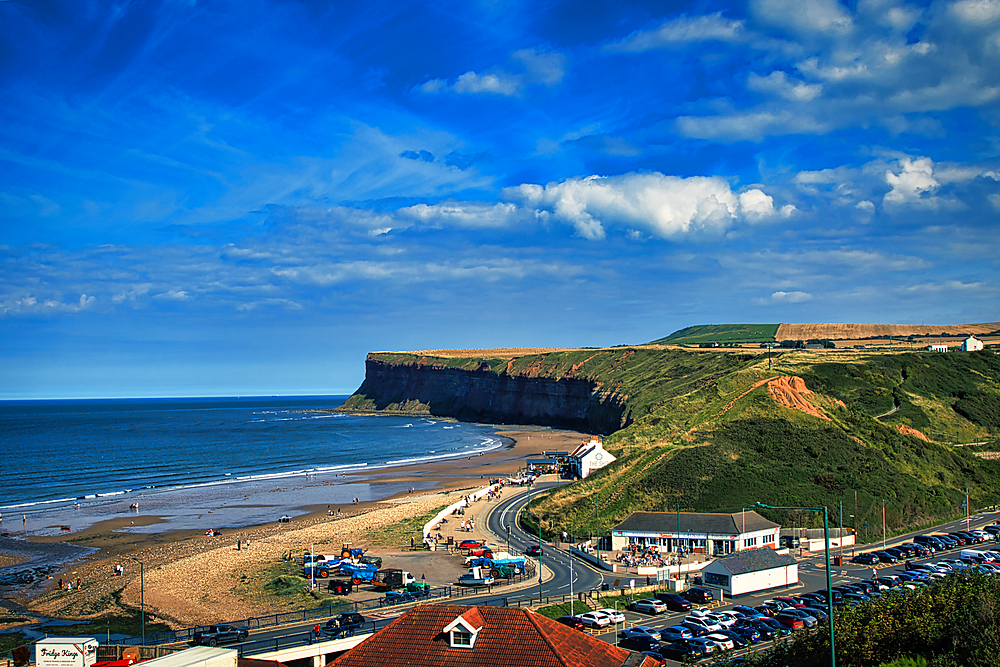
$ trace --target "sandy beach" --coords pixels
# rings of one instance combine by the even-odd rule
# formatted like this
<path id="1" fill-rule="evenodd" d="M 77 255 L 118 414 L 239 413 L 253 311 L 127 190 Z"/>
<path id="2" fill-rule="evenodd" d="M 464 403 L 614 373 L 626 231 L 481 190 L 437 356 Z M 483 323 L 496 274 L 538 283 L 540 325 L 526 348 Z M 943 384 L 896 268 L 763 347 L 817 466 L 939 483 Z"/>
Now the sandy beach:
<path id="1" fill-rule="evenodd" d="M 104 521 L 70 535 L 33 538 L 29 544 L 42 546 L 70 543 L 92 549 L 90 554 L 30 585 L 9 588 L 3 596 L 35 613 L 47 617 L 71 619 L 92 618 L 115 612 L 120 605 L 139 607 L 139 561 L 143 563 L 146 611 L 175 627 L 240 619 L 288 610 L 242 584 L 255 572 L 291 553 L 300 555 L 314 546 L 338 549 L 343 542 L 368 549 L 372 532 L 410 518 L 423 516 L 488 483 L 489 478 L 510 476 L 543 451 L 569 451 L 589 436 L 576 432 L 527 427 L 497 433 L 507 440 L 505 446 L 478 456 L 343 476 L 339 483 L 351 484 L 354 477 L 366 484 L 390 481 L 404 489 L 388 498 L 336 507 L 325 504 L 267 508 L 275 518 L 287 510 L 306 510 L 289 523 L 270 522 L 231 529 L 216 524 L 222 535 L 208 538 L 203 530 L 172 530 L 155 515 L 126 516 Z M 423 551 L 390 550 L 376 546 L 370 552 L 384 556 L 387 566 L 404 567 L 434 586 L 450 583 L 463 570 L 455 558 Z M 23 561 L 27 551 L 14 553 L 0 552 L 1 562 Z M 57 580 L 80 582 L 72 591 L 58 589 Z M 116 564 L 125 568 L 122 577 L 114 574 Z M 250 545 L 236 550 L 236 539 Z M 137 523 L 147 532 L 136 532 Z"/>

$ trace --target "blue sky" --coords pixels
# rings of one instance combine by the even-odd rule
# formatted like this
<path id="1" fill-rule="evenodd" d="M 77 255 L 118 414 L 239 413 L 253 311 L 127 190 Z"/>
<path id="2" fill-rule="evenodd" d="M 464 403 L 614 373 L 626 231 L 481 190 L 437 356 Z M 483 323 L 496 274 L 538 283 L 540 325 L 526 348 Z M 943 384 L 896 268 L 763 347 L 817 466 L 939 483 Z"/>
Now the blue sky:
<path id="1" fill-rule="evenodd" d="M 647 342 L 692 324 L 735 322 L 969 323 L 1000 320 L 1000 0 L 937 2 L 782 0 L 663 2 L 311 2 L 232 1 L 60 2 L 5 0 L 0 9 L 0 398 L 349 393 L 361 383 L 367 351 L 463 347 L 598 346 Z"/>

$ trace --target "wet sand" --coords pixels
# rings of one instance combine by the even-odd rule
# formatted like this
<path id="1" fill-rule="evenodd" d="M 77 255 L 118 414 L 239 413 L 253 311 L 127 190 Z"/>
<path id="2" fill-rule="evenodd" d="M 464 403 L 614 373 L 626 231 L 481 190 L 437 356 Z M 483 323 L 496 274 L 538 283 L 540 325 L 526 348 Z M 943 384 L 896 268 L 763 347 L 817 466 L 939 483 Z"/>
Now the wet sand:
<path id="1" fill-rule="evenodd" d="M 27 559 L 0 571 L 37 568 L 39 555 L 31 553 L 36 549 L 89 547 L 90 554 L 51 571 L 29 584 L 0 585 L 0 594 L 37 613 L 57 618 L 89 618 L 115 611 L 120 604 L 139 607 L 139 560 L 143 563 L 146 607 L 157 617 L 179 627 L 286 611 L 240 587 L 240 582 L 263 563 L 278 561 L 288 552 L 300 554 L 314 544 L 339 546 L 343 541 L 367 548 L 367 535 L 378 528 L 429 513 L 496 478 L 511 475 L 543 451 L 570 451 L 589 436 L 577 432 L 526 427 L 497 433 L 506 439 L 503 447 L 481 455 L 420 465 L 346 474 L 334 479 L 303 480 L 311 490 L 292 494 L 277 485 L 269 489 L 231 489 L 241 497 L 215 500 L 221 505 L 207 508 L 202 499 L 192 499 L 185 510 L 183 498 L 167 517 L 133 513 L 98 522 L 74 533 L 32 537 L 28 542 L 13 540 L 24 548 L 15 552 L 0 546 L 9 559 Z M 221 537 L 206 537 L 204 528 L 172 528 L 184 511 L 197 513 L 204 522 L 223 517 L 221 501 L 239 521 L 265 512 L 269 520 L 252 525 L 202 524 L 222 531 Z M 432 553 L 394 554 L 401 559 L 415 559 L 408 571 L 421 569 L 429 584 L 440 585 L 454 580 L 454 566 Z M 336 485 L 337 489 L 359 490 L 350 497 L 370 498 L 377 489 L 396 489 L 389 497 L 366 500 L 357 504 L 314 502 L 323 495 L 315 492 Z M 59 579 L 81 582 L 73 591 L 60 590 L 55 583 Z M 285 513 L 295 516 L 290 523 L 277 523 L 276 518 Z M 250 542 L 249 548 L 235 549 L 236 539 Z M 115 564 L 124 566 L 124 576 L 114 575 Z"/>

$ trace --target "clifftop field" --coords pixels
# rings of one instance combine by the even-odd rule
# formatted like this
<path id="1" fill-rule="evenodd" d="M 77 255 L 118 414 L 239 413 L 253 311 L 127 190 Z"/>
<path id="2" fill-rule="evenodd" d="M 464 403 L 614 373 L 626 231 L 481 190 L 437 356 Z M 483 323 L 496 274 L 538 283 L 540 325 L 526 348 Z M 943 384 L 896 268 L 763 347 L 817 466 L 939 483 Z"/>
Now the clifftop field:
<path id="1" fill-rule="evenodd" d="M 584 479 L 545 494 L 533 508 L 545 532 L 587 535 L 594 531 L 596 498 L 603 535 L 634 510 L 736 512 L 755 503 L 838 507 L 843 501 L 845 517 L 856 513 L 861 542 L 880 528 L 883 497 L 889 532 L 900 532 L 961 515 L 967 488 L 972 509 L 1000 504 L 1000 460 L 976 455 L 1000 450 L 1000 358 L 993 351 L 941 353 L 844 349 L 810 350 L 685 350 L 659 345 L 571 350 L 381 353 L 369 355 L 367 381 L 345 405 L 347 410 L 387 410 L 510 423 L 540 423 L 588 428 L 606 433 L 605 445 L 618 461 Z M 817 525 L 815 515 L 770 511 L 767 516 L 784 524 Z M 761 325 L 738 325 L 747 333 L 761 331 Z"/>

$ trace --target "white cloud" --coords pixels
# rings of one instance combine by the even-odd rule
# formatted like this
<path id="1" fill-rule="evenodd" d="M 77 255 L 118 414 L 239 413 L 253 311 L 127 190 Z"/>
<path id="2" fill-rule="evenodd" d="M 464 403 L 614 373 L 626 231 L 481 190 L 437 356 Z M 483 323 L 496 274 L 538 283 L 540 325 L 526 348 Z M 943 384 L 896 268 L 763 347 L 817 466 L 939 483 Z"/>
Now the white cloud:
<path id="1" fill-rule="evenodd" d="M 566 58 L 562 53 L 540 53 L 533 49 L 523 49 L 512 54 L 512 59 L 522 65 L 526 71 L 525 77 L 527 82 L 551 87 L 560 84 L 565 74 Z"/>
<path id="2" fill-rule="evenodd" d="M 565 75 L 566 57 L 562 53 L 540 52 L 534 49 L 522 49 L 511 54 L 511 60 L 524 71 L 515 74 L 496 67 L 482 73 L 469 71 L 457 77 L 453 84 L 437 77 L 417 86 L 417 90 L 426 94 L 435 94 L 449 91 L 460 94 L 490 94 L 508 96 L 520 95 L 528 85 L 538 85 L 553 87 L 561 83 Z"/>
<path id="3" fill-rule="evenodd" d="M 786 292 L 784 291 L 776 291 L 771 294 L 770 300 L 775 303 L 800 303 L 811 300 L 813 296 L 807 292 L 797 291 Z"/>
<path id="4" fill-rule="evenodd" d="M 580 236 L 592 240 L 603 239 L 606 235 L 606 224 L 632 230 L 644 229 L 657 236 L 667 238 L 683 235 L 723 232 L 739 221 L 757 222 L 775 215 L 773 199 L 757 188 L 738 195 L 733 192 L 728 182 L 719 177 L 697 177 L 683 178 L 654 173 L 632 173 L 619 176 L 576 178 L 543 186 L 528 184 L 504 189 L 505 198 L 521 202 L 524 206 L 550 213 L 555 220 L 572 225 Z M 781 213 L 786 216 L 790 211 L 786 206 Z"/>
<path id="5" fill-rule="evenodd" d="M 707 117 L 682 116 L 677 119 L 676 128 L 680 134 L 695 138 L 729 140 L 744 140 L 761 141 L 766 136 L 778 134 L 823 134 L 833 128 L 828 123 L 820 121 L 806 114 L 800 114 L 790 110 L 764 111 Z"/>
<path id="6" fill-rule="evenodd" d="M 516 78 L 502 72 L 498 73 L 489 73 L 481 75 L 471 71 L 459 76 L 453 86 L 453 90 L 458 93 L 490 93 L 504 95 L 514 95 L 520 90 L 520 81 Z"/>
<path id="7" fill-rule="evenodd" d="M 503 228 L 512 226 L 524 218 L 518 207 L 510 203 L 448 202 L 432 205 L 420 204 L 398 210 L 401 217 L 412 219 L 428 226 L 478 228 Z"/>
<path id="8" fill-rule="evenodd" d="M 682 16 L 668 20 L 655 29 L 635 32 L 624 39 L 606 47 L 610 51 L 640 52 L 652 49 L 704 41 L 714 41 L 733 42 L 741 40 L 744 36 L 744 25 L 742 21 L 732 20 L 722 17 L 721 12 L 709 15 L 699 16 Z"/>
<path id="9" fill-rule="evenodd" d="M 853 26 L 852 18 L 836 0 L 755 0 L 750 3 L 750 10 L 757 20 L 765 24 L 786 29 L 794 33 L 810 35 L 815 34 L 844 33 L 850 31 Z"/>
<path id="10" fill-rule="evenodd" d="M 809 84 L 790 80 L 786 73 L 782 71 L 775 71 L 764 77 L 751 72 L 748 77 L 747 86 L 752 90 L 776 94 L 789 101 L 804 102 L 812 101 L 822 93 L 823 88 L 822 84 Z"/>
<path id="11" fill-rule="evenodd" d="M 1000 0 L 961 0 L 950 7 L 952 12 L 964 21 L 978 26 L 982 26 L 1000 20 Z"/>
<path id="12" fill-rule="evenodd" d="M 158 300 L 177 301 L 187 301 L 192 299 L 192 298 L 187 291 L 174 288 L 153 297 Z"/>
<path id="13" fill-rule="evenodd" d="M 934 169 L 933 161 L 928 157 L 914 159 L 904 158 L 899 161 L 900 172 L 886 171 L 885 176 L 886 181 L 893 189 L 883 197 L 884 204 L 934 204 L 934 198 L 929 196 L 941 185 L 933 176 Z"/>

